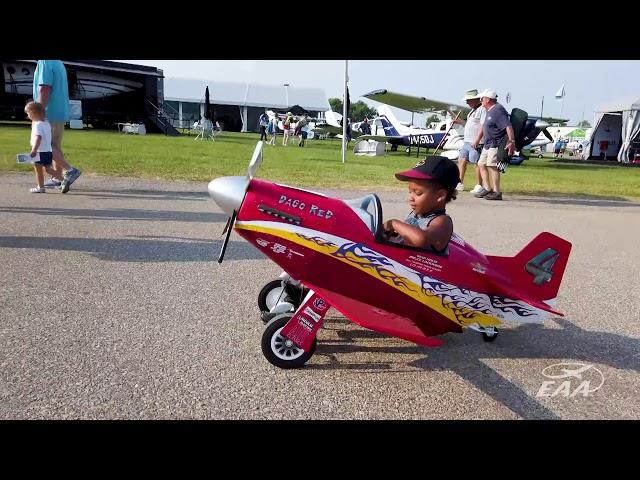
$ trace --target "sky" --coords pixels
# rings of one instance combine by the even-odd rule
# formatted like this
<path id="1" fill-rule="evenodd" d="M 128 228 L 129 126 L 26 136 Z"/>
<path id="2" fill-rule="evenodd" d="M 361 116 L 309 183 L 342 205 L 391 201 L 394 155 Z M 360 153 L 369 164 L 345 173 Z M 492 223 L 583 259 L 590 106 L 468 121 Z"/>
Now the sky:
<path id="1" fill-rule="evenodd" d="M 532 115 L 540 115 L 542 100 L 544 96 L 544 116 L 568 118 L 572 126 L 584 118 L 592 123 L 594 108 L 624 95 L 640 95 L 640 60 L 506 60 L 497 61 L 481 60 L 350 60 L 348 64 L 349 74 L 349 89 L 352 103 L 361 99 L 373 107 L 380 104 L 360 97 L 363 93 L 382 88 L 397 92 L 460 104 L 465 90 L 492 88 L 498 92 L 498 101 L 508 108 L 520 107 Z M 345 60 L 117 60 L 121 62 L 152 66 L 163 69 L 165 77 L 179 77 L 279 85 L 288 83 L 293 87 L 309 87 L 324 88 L 327 98 L 342 97 Z M 565 84 L 564 104 L 553 96 Z M 402 121 L 411 120 L 411 113 L 396 111 Z M 511 94 L 509 103 L 504 102 L 507 93 Z M 414 124 L 420 119 L 416 116 Z"/>

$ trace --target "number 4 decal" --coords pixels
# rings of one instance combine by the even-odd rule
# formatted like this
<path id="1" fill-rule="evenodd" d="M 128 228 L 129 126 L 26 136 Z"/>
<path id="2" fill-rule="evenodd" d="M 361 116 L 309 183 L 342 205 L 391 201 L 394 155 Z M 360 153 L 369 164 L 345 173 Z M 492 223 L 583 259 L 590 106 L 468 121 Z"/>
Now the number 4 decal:
<path id="1" fill-rule="evenodd" d="M 551 248 L 548 248 L 528 262 L 525 267 L 526 271 L 534 276 L 533 282 L 537 285 L 542 285 L 543 282 L 549 282 L 553 276 L 552 268 L 559 256 L 558 252 Z"/>

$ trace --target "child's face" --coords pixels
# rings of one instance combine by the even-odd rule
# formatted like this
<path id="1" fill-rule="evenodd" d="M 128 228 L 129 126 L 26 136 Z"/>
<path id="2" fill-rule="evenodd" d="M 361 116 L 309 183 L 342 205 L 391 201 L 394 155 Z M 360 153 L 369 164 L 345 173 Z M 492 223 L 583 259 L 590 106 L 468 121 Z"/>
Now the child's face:
<path id="1" fill-rule="evenodd" d="M 413 211 L 418 215 L 423 215 L 435 209 L 440 208 L 446 204 L 446 199 L 447 193 L 445 189 L 435 183 L 424 181 L 408 181 L 409 197 L 409 204 Z"/>

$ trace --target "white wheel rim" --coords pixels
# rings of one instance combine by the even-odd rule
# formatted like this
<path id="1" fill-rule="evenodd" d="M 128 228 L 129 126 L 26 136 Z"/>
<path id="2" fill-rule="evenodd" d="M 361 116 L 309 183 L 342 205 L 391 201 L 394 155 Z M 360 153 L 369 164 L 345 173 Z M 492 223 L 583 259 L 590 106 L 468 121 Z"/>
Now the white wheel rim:
<path id="1" fill-rule="evenodd" d="M 270 312 L 277 304 L 279 300 L 283 301 L 287 301 L 286 294 L 281 297 L 282 293 L 284 289 L 280 286 L 273 289 L 267 294 L 265 301 L 267 307 Z"/>
<path id="2" fill-rule="evenodd" d="M 304 350 L 300 349 L 294 343 L 290 346 L 286 346 L 287 339 L 281 335 L 282 327 L 273 334 L 271 338 L 271 349 L 275 356 L 282 360 L 289 361 L 297 359 L 304 354 Z"/>

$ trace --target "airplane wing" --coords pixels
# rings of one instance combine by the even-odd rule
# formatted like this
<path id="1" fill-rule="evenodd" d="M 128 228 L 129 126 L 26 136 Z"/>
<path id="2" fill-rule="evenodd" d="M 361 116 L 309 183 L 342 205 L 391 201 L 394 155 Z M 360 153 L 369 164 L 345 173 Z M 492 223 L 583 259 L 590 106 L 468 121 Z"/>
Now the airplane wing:
<path id="1" fill-rule="evenodd" d="M 530 116 L 527 118 L 535 119 L 539 119 L 550 124 L 561 123 L 565 123 L 569 122 L 569 119 L 558 118 L 552 117 L 544 117 Z"/>
<path id="2" fill-rule="evenodd" d="M 423 113 L 432 111 L 449 112 L 456 112 L 462 110 L 464 113 L 470 111 L 469 107 L 461 105 L 429 99 L 422 97 L 413 96 L 389 91 L 385 89 L 378 89 L 361 96 L 401 109 L 417 113 Z"/>
<path id="3" fill-rule="evenodd" d="M 404 339 L 424 346 L 431 347 L 441 346 L 444 342 L 440 339 L 431 337 L 445 332 L 436 330 L 432 331 L 426 331 L 428 326 L 416 324 L 415 320 L 385 311 L 341 295 L 336 292 L 327 290 L 305 282 L 305 286 L 307 286 L 327 300 L 334 308 L 352 321 L 364 327 Z M 457 329 L 452 327 L 449 331 L 462 331 L 456 325 Z"/>
<path id="4" fill-rule="evenodd" d="M 343 131 L 343 128 L 339 126 L 335 126 L 330 124 L 325 123 L 323 124 L 318 124 L 314 127 L 313 131 L 319 134 L 323 134 L 342 135 Z M 351 135 L 352 138 L 359 138 L 361 135 L 359 131 L 352 130 Z"/>
<path id="5" fill-rule="evenodd" d="M 330 124 L 325 123 L 323 124 L 316 124 L 314 131 L 321 134 L 326 133 L 335 135 L 342 134 L 343 130 L 342 127 L 330 125 Z"/>

